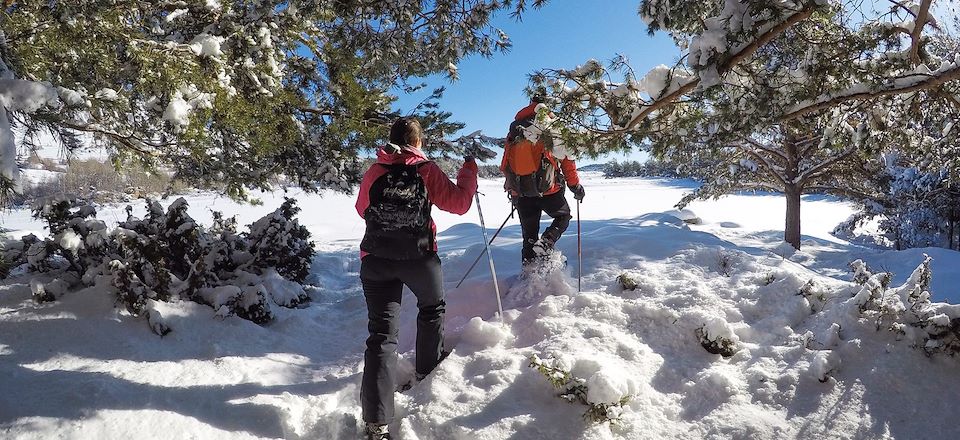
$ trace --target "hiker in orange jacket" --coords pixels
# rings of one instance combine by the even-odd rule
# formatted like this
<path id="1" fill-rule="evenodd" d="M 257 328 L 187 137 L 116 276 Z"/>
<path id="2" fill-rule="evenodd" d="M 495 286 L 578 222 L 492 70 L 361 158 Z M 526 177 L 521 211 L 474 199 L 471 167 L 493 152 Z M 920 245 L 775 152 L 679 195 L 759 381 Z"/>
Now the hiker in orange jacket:
<path id="1" fill-rule="evenodd" d="M 556 242 L 567 228 L 571 219 L 570 208 L 565 197 L 564 185 L 568 186 L 577 201 L 584 199 L 585 191 L 579 180 L 575 162 L 566 156 L 558 160 L 550 150 L 546 148 L 542 140 L 531 142 L 523 136 L 523 130 L 532 124 L 536 116 L 536 108 L 543 101 L 535 96 L 529 105 L 518 112 L 508 134 L 501 169 L 506 177 L 504 187 L 517 210 L 520 220 L 523 238 L 522 263 L 527 265 L 553 248 Z M 553 218 L 553 222 L 539 236 L 539 225 L 542 212 Z"/>

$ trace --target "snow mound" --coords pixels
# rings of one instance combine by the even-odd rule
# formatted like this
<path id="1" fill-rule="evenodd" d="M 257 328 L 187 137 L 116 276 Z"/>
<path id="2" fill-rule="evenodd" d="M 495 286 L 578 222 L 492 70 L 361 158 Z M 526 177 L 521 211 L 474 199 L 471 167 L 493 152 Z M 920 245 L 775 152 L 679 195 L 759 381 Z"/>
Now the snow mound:
<path id="1" fill-rule="evenodd" d="M 665 212 L 664 214 L 673 216 L 683 221 L 684 223 L 689 224 L 699 225 L 703 223 L 700 217 L 698 216 L 692 211 L 688 209 L 682 209 L 678 210 L 674 210 Z"/>

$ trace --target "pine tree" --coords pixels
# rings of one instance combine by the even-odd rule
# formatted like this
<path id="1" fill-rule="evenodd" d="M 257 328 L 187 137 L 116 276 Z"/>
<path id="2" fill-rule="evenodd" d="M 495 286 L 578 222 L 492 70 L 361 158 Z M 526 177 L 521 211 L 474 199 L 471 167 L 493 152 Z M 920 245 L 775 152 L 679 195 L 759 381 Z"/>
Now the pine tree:
<path id="1" fill-rule="evenodd" d="M 957 238 L 960 233 L 960 173 L 960 149 L 954 122 L 960 118 L 960 110 L 948 100 L 931 98 L 943 97 L 942 93 L 938 91 L 910 97 L 914 102 L 905 102 L 901 107 L 909 109 L 912 119 L 897 119 L 895 125 L 885 133 L 882 139 L 883 149 L 874 159 L 865 162 L 868 172 L 862 182 L 871 188 L 869 196 L 852 198 L 860 204 L 860 211 L 837 228 L 840 233 L 852 233 L 866 219 L 879 219 L 878 225 L 890 245 L 896 248 L 939 246 L 955 249 L 959 246 Z"/>
<path id="2" fill-rule="evenodd" d="M 831 0 L 778 2 L 751 0 L 711 2 L 645 0 L 639 8 L 651 31 L 668 31 L 683 52 L 683 63 L 673 67 L 659 66 L 640 78 L 623 58 L 614 60 L 608 68 L 593 60 L 573 70 L 545 69 L 532 77 L 532 89 L 550 95 L 555 116 L 549 129 L 570 148 L 589 154 L 645 145 L 658 157 L 676 161 L 719 159 L 709 173 L 708 182 L 692 197 L 714 197 L 741 190 L 770 190 L 784 193 L 788 199 L 784 239 L 800 249 L 800 195 L 811 192 L 864 195 L 857 178 L 865 168 L 862 158 L 878 151 L 879 141 L 897 117 L 911 118 L 899 97 L 921 95 L 917 100 L 951 100 L 960 80 L 960 63 L 954 54 L 936 50 L 937 24 L 931 13 L 931 0 L 893 4 L 891 11 L 872 13 L 859 2 Z"/>
<path id="3" fill-rule="evenodd" d="M 16 0 L 4 2 L 0 14 L 0 92 L 5 111 L 0 118 L 0 193 L 16 185 L 15 150 L 9 137 L 11 123 L 22 126 L 28 135 L 48 128 L 70 149 L 79 146 L 77 134 L 89 134 L 108 145 L 118 166 L 130 161 L 173 167 L 178 178 L 195 183 L 220 182 L 231 196 L 243 197 L 249 189 L 267 189 L 271 177 L 282 174 L 308 189 L 350 189 L 360 175 L 357 151 L 381 141 L 392 118 L 390 90 L 396 86 L 418 88 L 407 80 L 443 71 L 455 79 L 457 62 L 470 54 L 489 56 L 510 48 L 508 36 L 490 25 L 490 15 L 505 9 L 520 15 L 528 6 L 528 1 L 444 0 L 429 2 L 392 2 L 369 0 L 246 0 L 236 1 L 208 0 L 121 2 L 32 2 Z M 449 114 L 423 106 L 419 109 L 437 130 L 451 129 Z M 545 0 L 529 2 L 538 8 Z"/>

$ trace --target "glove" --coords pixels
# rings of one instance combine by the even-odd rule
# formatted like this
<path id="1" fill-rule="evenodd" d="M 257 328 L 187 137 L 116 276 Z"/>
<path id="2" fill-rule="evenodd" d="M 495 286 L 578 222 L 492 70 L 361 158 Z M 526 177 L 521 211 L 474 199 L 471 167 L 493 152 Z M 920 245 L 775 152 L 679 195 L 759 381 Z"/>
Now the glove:
<path id="1" fill-rule="evenodd" d="M 585 190 L 581 184 L 577 184 L 575 185 L 569 186 L 570 191 L 573 193 L 574 197 L 577 201 L 582 201 L 585 195 Z"/>
<path id="2" fill-rule="evenodd" d="M 491 149 L 484 147 L 479 143 L 476 142 L 464 148 L 465 159 L 472 157 L 477 159 L 481 161 L 485 161 L 496 157 L 497 153 Z"/>

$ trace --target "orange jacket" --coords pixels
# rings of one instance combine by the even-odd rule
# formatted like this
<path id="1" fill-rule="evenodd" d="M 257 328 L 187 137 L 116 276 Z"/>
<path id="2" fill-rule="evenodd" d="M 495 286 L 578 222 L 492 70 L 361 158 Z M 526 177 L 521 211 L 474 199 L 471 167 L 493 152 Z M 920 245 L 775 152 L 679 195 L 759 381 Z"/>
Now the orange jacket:
<path id="1" fill-rule="evenodd" d="M 559 161 L 553 156 L 552 152 L 546 149 L 542 141 L 538 141 L 534 147 L 538 150 L 550 161 L 553 166 L 561 172 L 568 186 L 574 186 L 579 184 L 579 178 L 574 160 L 565 157 Z M 515 120 L 519 120 L 531 117 L 535 115 L 537 103 L 531 103 L 516 114 Z M 561 186 L 555 182 L 551 188 L 543 194 L 548 195 L 553 194 L 561 190 Z M 500 166 L 501 171 L 505 171 L 507 167 L 507 158 L 505 153 Z"/>

